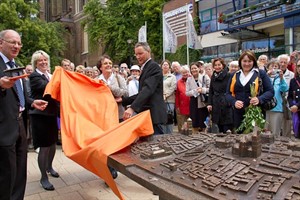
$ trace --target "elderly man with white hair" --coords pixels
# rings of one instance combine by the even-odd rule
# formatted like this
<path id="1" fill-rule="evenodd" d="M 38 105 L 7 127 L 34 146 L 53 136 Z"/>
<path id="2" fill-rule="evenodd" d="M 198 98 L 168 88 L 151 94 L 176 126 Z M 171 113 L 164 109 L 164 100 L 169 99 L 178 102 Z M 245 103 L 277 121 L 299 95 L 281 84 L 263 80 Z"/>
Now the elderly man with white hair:
<path id="1" fill-rule="evenodd" d="M 182 77 L 181 72 L 181 66 L 179 62 L 178 61 L 174 61 L 173 63 L 172 61 L 171 67 L 173 74 L 174 76 L 175 74 L 176 80 L 177 81 Z"/>
<path id="2" fill-rule="evenodd" d="M 291 136 L 291 123 L 292 125 L 291 117 L 291 113 L 289 109 L 287 107 L 287 93 L 284 94 L 283 102 L 284 118 L 282 124 L 282 136 L 292 137 Z M 290 81 L 293 77 L 294 79 L 294 72 L 291 71 L 287 69 L 288 64 L 290 60 L 290 59 L 289 55 L 285 54 L 281 54 L 283 55 L 279 55 L 277 59 L 280 65 L 280 68 L 283 72 L 283 77 L 285 80 L 289 88 L 290 84 Z"/>

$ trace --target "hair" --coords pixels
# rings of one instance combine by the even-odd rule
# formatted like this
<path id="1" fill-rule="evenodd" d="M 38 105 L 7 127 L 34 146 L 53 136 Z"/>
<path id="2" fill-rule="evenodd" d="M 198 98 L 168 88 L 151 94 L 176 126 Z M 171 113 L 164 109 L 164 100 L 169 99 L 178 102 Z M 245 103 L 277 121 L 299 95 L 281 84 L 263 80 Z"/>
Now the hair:
<path id="1" fill-rule="evenodd" d="M 171 64 L 171 66 L 176 65 L 180 66 L 180 63 L 177 61 L 173 61 Z"/>
<path id="2" fill-rule="evenodd" d="M 205 70 L 207 68 L 212 68 L 212 63 L 206 63 L 203 65 Z"/>
<path id="3" fill-rule="evenodd" d="M 233 66 L 231 65 L 239 67 L 239 65 L 238 61 L 234 60 L 235 61 L 231 61 L 229 64 L 229 66 Z"/>
<path id="4" fill-rule="evenodd" d="M 106 59 L 112 60 L 111 59 L 108 55 L 104 54 L 106 55 L 102 55 L 98 61 L 97 63 L 97 67 L 101 73 L 100 67 L 101 69 L 102 63 L 103 62 L 105 58 Z"/>
<path id="5" fill-rule="evenodd" d="M 266 65 L 266 69 L 270 69 L 268 68 L 272 65 L 277 65 L 280 69 L 280 64 L 278 60 L 273 60 L 269 61 Z"/>
<path id="6" fill-rule="evenodd" d="M 85 67 L 82 65 L 78 65 L 75 70 L 76 71 L 81 70 L 85 70 Z"/>
<path id="7" fill-rule="evenodd" d="M 8 29 L 0 31 L 0 39 L 4 39 L 4 38 L 7 33 L 8 32 L 12 31 L 19 34 L 20 35 L 19 33 L 14 30 L 10 29 Z"/>
<path id="8" fill-rule="evenodd" d="M 223 70 L 226 66 L 225 62 L 223 58 L 215 58 L 212 63 L 212 65 L 213 67 L 218 60 L 222 65 L 223 67 Z"/>
<path id="9" fill-rule="evenodd" d="M 148 43 L 146 42 L 139 42 L 135 44 L 135 48 L 142 47 L 143 47 L 144 50 L 150 53 L 151 53 L 151 49 Z"/>
<path id="10" fill-rule="evenodd" d="M 263 54 L 259 56 L 257 60 L 259 60 L 263 58 L 265 58 L 267 62 L 268 60 L 268 56 Z"/>
<path id="11" fill-rule="evenodd" d="M 290 61 L 290 56 L 287 54 L 282 54 L 278 56 L 277 59 L 279 63 L 281 59 L 286 59 L 288 64 Z"/>
<path id="12" fill-rule="evenodd" d="M 192 65 L 196 65 L 199 69 L 201 67 L 199 63 L 200 62 L 192 62 L 189 67 L 190 69 Z"/>
<path id="13" fill-rule="evenodd" d="M 162 66 L 165 62 L 168 63 L 170 70 L 171 68 L 171 62 L 170 61 L 166 59 L 167 60 L 163 60 L 160 65 L 162 68 Z"/>
<path id="14" fill-rule="evenodd" d="M 126 65 L 125 66 L 127 69 L 128 67 L 127 63 L 121 63 L 120 66 L 121 69 L 122 65 Z"/>
<path id="15" fill-rule="evenodd" d="M 253 61 L 253 67 L 258 68 L 256 56 L 255 56 L 254 52 L 250 51 L 251 50 L 247 50 L 243 52 L 240 56 L 238 61 L 240 68 L 242 68 L 241 61 L 245 56 L 248 56 L 249 59 Z"/>
<path id="16" fill-rule="evenodd" d="M 188 65 L 183 65 L 181 68 L 180 72 L 181 70 L 181 72 L 185 70 L 189 72 L 190 74 L 190 67 L 189 69 Z"/>
<path id="17" fill-rule="evenodd" d="M 42 55 L 46 57 L 48 61 L 48 65 L 50 68 L 50 56 L 45 52 L 41 50 L 37 50 L 39 51 L 34 52 L 32 56 L 31 63 L 33 68 L 36 69 L 36 63 L 37 61 L 40 57 Z"/>
<path id="18" fill-rule="evenodd" d="M 61 66 L 63 66 L 63 62 L 68 62 L 71 66 L 71 61 L 67 59 L 63 59 L 61 62 Z"/>

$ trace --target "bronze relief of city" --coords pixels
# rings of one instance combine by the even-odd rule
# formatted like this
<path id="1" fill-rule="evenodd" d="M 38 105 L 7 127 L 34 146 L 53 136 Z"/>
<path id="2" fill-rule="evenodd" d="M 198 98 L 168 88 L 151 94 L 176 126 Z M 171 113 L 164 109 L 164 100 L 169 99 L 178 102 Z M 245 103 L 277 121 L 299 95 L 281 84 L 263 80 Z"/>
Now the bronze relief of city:
<path id="1" fill-rule="evenodd" d="M 134 168 L 133 173 L 146 172 L 153 175 L 146 176 L 145 181 L 155 186 L 159 179 L 167 181 L 178 188 L 173 191 L 166 191 L 169 193 L 181 193 L 181 187 L 185 191 L 192 191 L 196 196 L 190 197 L 186 194 L 183 199 L 280 199 L 293 200 L 300 199 L 300 142 L 292 138 L 288 138 L 284 137 L 276 138 L 269 132 L 254 131 L 249 134 L 216 134 L 201 132 L 198 134 L 179 133 L 157 136 L 151 141 L 138 142 L 132 145 L 128 151 L 118 153 L 118 157 L 126 160 L 127 166 L 132 165 Z M 162 199 L 170 199 L 166 197 Z M 172 197 L 175 198 L 176 194 Z"/>

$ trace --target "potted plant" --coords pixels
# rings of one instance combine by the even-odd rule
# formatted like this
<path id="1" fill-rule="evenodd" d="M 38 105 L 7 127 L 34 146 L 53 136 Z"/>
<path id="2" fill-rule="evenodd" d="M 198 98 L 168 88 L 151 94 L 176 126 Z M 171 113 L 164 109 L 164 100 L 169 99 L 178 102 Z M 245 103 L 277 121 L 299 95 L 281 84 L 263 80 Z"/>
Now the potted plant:
<path id="1" fill-rule="evenodd" d="M 221 12 L 220 14 L 219 12 L 218 21 L 219 23 L 223 23 L 226 18 L 226 16 Z"/>

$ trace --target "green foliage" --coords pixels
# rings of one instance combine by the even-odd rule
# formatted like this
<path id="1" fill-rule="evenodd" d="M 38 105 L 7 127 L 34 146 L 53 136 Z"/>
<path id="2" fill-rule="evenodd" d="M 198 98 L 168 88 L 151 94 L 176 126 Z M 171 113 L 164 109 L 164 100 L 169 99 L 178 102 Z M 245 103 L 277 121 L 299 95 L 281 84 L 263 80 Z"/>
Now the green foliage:
<path id="1" fill-rule="evenodd" d="M 31 57 L 34 52 L 38 50 L 43 50 L 49 54 L 51 59 L 51 66 L 59 65 L 61 58 L 60 56 L 65 47 L 65 44 L 63 36 L 65 32 L 64 27 L 59 23 L 47 23 L 40 20 L 37 16 L 39 7 L 38 3 L 33 3 L 36 1 L 22 0 L 0 0 L 0 30 L 9 29 L 15 30 L 21 34 L 23 46 L 21 50 L 20 55 L 16 58 L 17 62 L 23 65 L 30 63 Z"/>
<path id="2" fill-rule="evenodd" d="M 173 61 L 177 61 L 181 64 L 187 64 L 187 46 L 185 45 L 183 45 L 178 48 L 175 54 L 167 53 L 165 57 L 172 62 Z M 193 62 L 199 61 L 202 54 L 201 55 L 201 50 L 189 49 L 189 63 L 191 64 Z"/>
<path id="3" fill-rule="evenodd" d="M 98 0 L 89 0 L 84 9 L 84 11 L 87 16 L 86 20 L 82 24 L 83 26 L 87 25 L 87 30 L 92 47 L 92 50 L 102 44 L 105 53 L 111 56 L 113 60 L 125 60 L 129 55 L 133 57 L 133 45 L 137 42 L 138 32 L 141 26 L 147 21 L 147 41 L 151 47 L 152 52 L 155 56 L 155 58 L 160 58 L 162 54 L 162 38 L 161 17 L 163 4 L 167 1 L 165 0 L 107 0 L 105 5 L 100 4 Z M 127 43 L 128 39 L 132 40 L 132 44 Z"/>
<path id="4" fill-rule="evenodd" d="M 240 126 L 241 127 L 238 127 L 237 131 L 243 131 L 243 133 L 247 134 L 253 131 L 254 127 L 254 126 L 258 126 L 261 129 L 263 129 L 266 121 L 265 120 L 260 107 L 259 106 L 251 105 L 247 107 L 245 111 L 244 118 Z M 251 97 L 255 97 L 257 94 L 257 92 L 255 90 L 255 84 L 251 84 L 250 89 L 251 93 Z"/>

